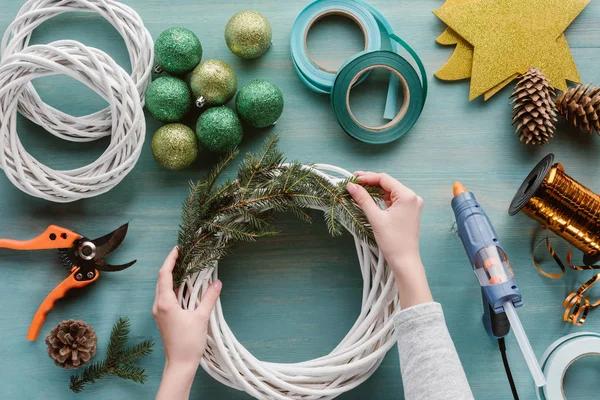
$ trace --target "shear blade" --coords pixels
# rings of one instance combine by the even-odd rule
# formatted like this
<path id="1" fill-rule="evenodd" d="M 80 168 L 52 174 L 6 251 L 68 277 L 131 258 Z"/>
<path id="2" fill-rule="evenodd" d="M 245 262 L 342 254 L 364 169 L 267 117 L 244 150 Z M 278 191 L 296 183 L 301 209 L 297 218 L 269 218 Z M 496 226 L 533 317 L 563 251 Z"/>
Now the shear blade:
<path id="1" fill-rule="evenodd" d="M 103 261 L 102 259 L 113 252 L 123 241 L 126 235 L 128 228 L 128 222 L 112 232 L 99 238 L 95 239 L 91 241 L 96 247 L 96 253 L 95 260 L 96 262 Z"/>
<path id="2" fill-rule="evenodd" d="M 136 263 L 137 260 L 134 260 L 128 263 L 119 265 L 112 265 L 107 263 L 102 259 L 98 260 L 96 260 L 95 264 L 96 268 L 100 271 L 110 272 L 114 272 L 121 271 L 131 266 Z"/>

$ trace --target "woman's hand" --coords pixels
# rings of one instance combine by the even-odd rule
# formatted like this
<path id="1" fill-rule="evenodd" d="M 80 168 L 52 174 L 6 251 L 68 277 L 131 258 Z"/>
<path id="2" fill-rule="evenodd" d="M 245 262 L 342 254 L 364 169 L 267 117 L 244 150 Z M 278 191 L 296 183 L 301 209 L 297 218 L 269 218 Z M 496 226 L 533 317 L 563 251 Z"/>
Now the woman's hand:
<path id="1" fill-rule="evenodd" d="M 387 208 L 382 210 L 365 189 L 358 185 L 349 184 L 347 189 L 365 213 L 371 224 L 378 244 L 388 262 L 399 262 L 403 260 L 414 260 L 419 258 L 420 218 L 424 203 L 422 198 L 387 174 L 368 172 L 355 172 L 361 184 L 380 187 L 384 190 L 383 199 Z"/>
<path id="2" fill-rule="evenodd" d="M 194 376 L 204 353 L 206 344 L 209 318 L 221 291 L 222 285 L 220 281 L 216 281 L 209 286 L 197 308 L 193 311 L 182 309 L 177 299 L 173 286 L 173 277 L 172 272 L 178 256 L 178 250 L 176 246 L 168 256 L 159 271 L 154 305 L 152 311 L 162 338 L 166 360 L 161 385 L 156 399 L 180 400 L 188 398 Z"/>
<path id="3" fill-rule="evenodd" d="M 432 300 L 419 252 L 420 218 L 424 203 L 423 199 L 386 173 L 361 172 L 355 172 L 361 184 L 380 187 L 384 191 L 383 198 L 386 209 L 382 209 L 362 186 L 350 183 L 347 190 L 364 212 L 371 225 L 378 245 L 383 254 L 394 273 L 400 293 L 401 306 L 405 308 Z"/>

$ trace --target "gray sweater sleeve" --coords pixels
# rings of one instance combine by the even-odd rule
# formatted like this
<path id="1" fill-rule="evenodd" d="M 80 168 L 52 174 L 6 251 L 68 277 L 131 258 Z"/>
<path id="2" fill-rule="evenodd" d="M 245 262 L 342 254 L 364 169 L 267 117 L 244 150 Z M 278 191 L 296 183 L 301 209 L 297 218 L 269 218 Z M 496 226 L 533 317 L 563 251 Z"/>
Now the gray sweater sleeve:
<path id="1" fill-rule="evenodd" d="M 440 303 L 425 303 L 400 311 L 395 317 L 395 324 L 404 390 L 405 400 L 465 400 L 474 399 L 462 366 L 447 328 Z"/>

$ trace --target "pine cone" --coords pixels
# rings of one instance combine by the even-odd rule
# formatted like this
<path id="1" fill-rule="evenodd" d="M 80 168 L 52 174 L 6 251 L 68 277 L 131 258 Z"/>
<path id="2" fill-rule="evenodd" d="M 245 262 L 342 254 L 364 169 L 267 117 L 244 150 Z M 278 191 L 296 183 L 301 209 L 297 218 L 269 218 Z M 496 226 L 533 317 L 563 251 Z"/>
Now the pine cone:
<path id="1" fill-rule="evenodd" d="M 556 113 L 556 107 L 553 101 L 554 94 L 554 90 L 545 76 L 539 69 L 532 67 L 519 79 L 511 96 L 514 100 L 509 104 L 514 104 L 512 113 L 513 117 L 512 121 L 513 125 L 518 124 L 514 133 L 520 133 L 520 141 L 526 144 L 541 145 L 548 143 L 553 136 L 555 131 Z"/>
<path id="2" fill-rule="evenodd" d="M 579 85 L 564 92 L 557 98 L 556 105 L 560 114 L 566 119 L 568 123 L 584 132 L 595 133 L 600 134 L 600 88 L 594 87 L 590 88 L 591 84 Z"/>
<path id="3" fill-rule="evenodd" d="M 87 363 L 95 355 L 97 348 L 97 337 L 93 328 L 82 321 L 71 320 L 67 320 L 59 323 L 50 333 L 46 338 L 47 351 L 50 358 L 53 359 L 56 365 L 66 369 L 77 368 Z"/>

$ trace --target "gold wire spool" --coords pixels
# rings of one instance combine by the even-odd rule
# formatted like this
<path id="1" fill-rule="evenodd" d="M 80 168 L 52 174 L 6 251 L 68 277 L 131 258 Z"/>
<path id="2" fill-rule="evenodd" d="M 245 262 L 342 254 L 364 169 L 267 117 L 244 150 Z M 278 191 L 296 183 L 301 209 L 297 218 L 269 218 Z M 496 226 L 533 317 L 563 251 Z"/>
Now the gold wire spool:
<path id="1" fill-rule="evenodd" d="M 576 181 L 565 173 L 564 169 L 560 163 L 552 164 L 554 158 L 553 154 L 549 154 L 535 167 L 520 187 L 511 204 L 508 214 L 513 215 L 521 211 L 567 241 L 586 255 L 586 260 L 591 260 L 600 254 L 600 196 Z"/>
<path id="2" fill-rule="evenodd" d="M 600 265 L 594 265 L 600 258 L 600 196 L 578 182 L 565 173 L 563 166 L 559 163 L 553 164 L 554 154 L 549 154 L 534 168 L 522 184 L 510 205 L 509 214 L 514 215 L 521 211 L 550 231 L 567 241 L 568 245 L 566 263 L 572 270 L 586 270 L 599 269 Z M 600 300 L 593 303 L 583 294 L 600 279 L 600 274 L 597 274 L 580 287 L 577 291 L 570 294 L 563 302 L 565 309 L 563 320 L 578 326 L 582 325 L 586 320 L 589 310 L 600 305 Z M 532 250 L 534 265 L 543 276 L 555 279 L 563 276 L 566 270 L 565 265 L 552 247 L 548 233 L 545 238 L 538 241 Z M 548 273 L 541 268 L 535 257 L 535 248 L 544 241 L 550 254 L 560 268 L 561 273 Z M 570 244 L 584 253 L 584 265 L 575 265 L 571 264 L 572 254 Z"/>

